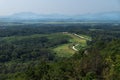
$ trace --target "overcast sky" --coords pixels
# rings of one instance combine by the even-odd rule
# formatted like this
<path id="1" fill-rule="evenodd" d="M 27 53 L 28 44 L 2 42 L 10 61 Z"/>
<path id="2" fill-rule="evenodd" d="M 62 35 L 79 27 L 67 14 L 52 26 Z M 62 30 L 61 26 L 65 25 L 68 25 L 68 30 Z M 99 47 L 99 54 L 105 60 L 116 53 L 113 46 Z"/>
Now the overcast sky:
<path id="1" fill-rule="evenodd" d="M 82 14 L 94 13 L 105 12 L 120 11 L 120 0 L 0 0 L 0 15 L 8 15 L 21 12 L 30 12 L 42 14 L 67 14 L 71 15 Z"/>

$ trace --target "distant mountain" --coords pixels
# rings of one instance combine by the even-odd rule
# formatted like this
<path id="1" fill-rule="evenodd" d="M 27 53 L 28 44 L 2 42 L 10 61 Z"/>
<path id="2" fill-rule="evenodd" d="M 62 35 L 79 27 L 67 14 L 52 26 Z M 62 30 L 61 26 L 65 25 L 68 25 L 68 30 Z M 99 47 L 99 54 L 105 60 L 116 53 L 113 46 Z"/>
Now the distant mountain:
<path id="1" fill-rule="evenodd" d="M 17 13 L 10 16 L 8 16 L 8 18 L 19 19 L 35 19 L 40 18 L 40 15 L 38 14 L 28 12 L 24 12 L 22 13 Z"/>
<path id="2" fill-rule="evenodd" d="M 34 19 L 63 19 L 66 18 L 64 19 L 71 17 L 69 16 L 56 14 L 54 14 L 44 15 L 46 14 L 42 15 L 44 14 L 39 14 L 28 12 L 24 12 L 22 13 L 17 13 L 10 16 L 8 16 L 8 18 L 15 19 L 21 19 L 25 20 Z"/>
<path id="3" fill-rule="evenodd" d="M 71 16 L 65 15 L 53 14 L 45 15 L 37 14 L 29 12 L 24 12 L 22 13 L 17 13 L 9 16 L 1 17 L 0 16 L 0 21 L 34 21 L 32 20 L 37 21 L 116 21 L 120 22 L 120 12 L 113 12 L 103 13 L 93 14 L 79 15 L 75 15 Z"/>
<path id="4" fill-rule="evenodd" d="M 92 14 L 83 15 L 81 16 L 80 14 L 79 18 L 77 15 L 78 19 L 85 20 L 104 20 L 102 21 L 107 20 L 118 20 L 119 22 L 120 18 L 120 12 L 108 12 L 110 13 L 106 13 Z"/>

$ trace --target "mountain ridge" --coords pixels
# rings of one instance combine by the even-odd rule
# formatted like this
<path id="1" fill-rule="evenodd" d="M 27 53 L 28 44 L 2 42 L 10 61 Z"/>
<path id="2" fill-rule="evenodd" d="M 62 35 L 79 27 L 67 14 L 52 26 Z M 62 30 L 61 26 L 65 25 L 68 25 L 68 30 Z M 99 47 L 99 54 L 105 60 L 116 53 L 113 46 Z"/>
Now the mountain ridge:
<path id="1" fill-rule="evenodd" d="M 22 21 L 25 20 L 45 20 L 49 21 L 53 20 L 56 21 L 54 20 L 59 21 L 63 21 L 61 20 L 65 21 L 69 20 L 67 21 L 120 21 L 120 12 L 113 12 L 101 13 L 91 14 L 77 15 L 69 15 L 55 14 L 38 14 L 30 12 L 23 12 L 21 13 L 17 13 L 9 16 L 1 17 L 0 20 L 4 20 L 13 21 L 19 20 L 17 21 L 22 20 Z"/>

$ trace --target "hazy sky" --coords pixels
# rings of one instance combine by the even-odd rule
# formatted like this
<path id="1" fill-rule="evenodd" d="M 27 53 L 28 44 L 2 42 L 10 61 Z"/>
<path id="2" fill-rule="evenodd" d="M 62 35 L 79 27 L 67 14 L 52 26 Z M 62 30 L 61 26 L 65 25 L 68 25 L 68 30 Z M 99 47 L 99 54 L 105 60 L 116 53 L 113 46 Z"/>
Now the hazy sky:
<path id="1" fill-rule="evenodd" d="M 31 12 L 43 14 L 51 14 L 55 13 L 60 14 L 73 14 L 71 15 L 79 14 L 96 13 L 103 12 L 120 11 L 120 0 L 0 0 L 0 15 L 9 15 L 14 13 L 25 12 Z"/>

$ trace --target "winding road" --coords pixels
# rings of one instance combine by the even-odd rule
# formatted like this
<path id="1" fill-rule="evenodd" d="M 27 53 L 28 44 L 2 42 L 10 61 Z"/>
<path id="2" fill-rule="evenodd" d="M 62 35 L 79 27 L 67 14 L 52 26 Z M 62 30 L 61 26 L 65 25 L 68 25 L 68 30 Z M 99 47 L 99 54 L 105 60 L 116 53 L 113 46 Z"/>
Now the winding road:
<path id="1" fill-rule="evenodd" d="M 78 51 L 78 49 L 74 48 L 80 44 L 75 44 L 77 45 L 72 46 L 72 48 L 74 51 Z M 75 33 L 72 34 L 80 38 L 85 39 L 84 37 L 79 35 Z"/>
<path id="2" fill-rule="evenodd" d="M 78 51 L 78 49 L 74 48 L 80 44 L 76 44 L 76 45 L 71 48 L 75 51 Z"/>

